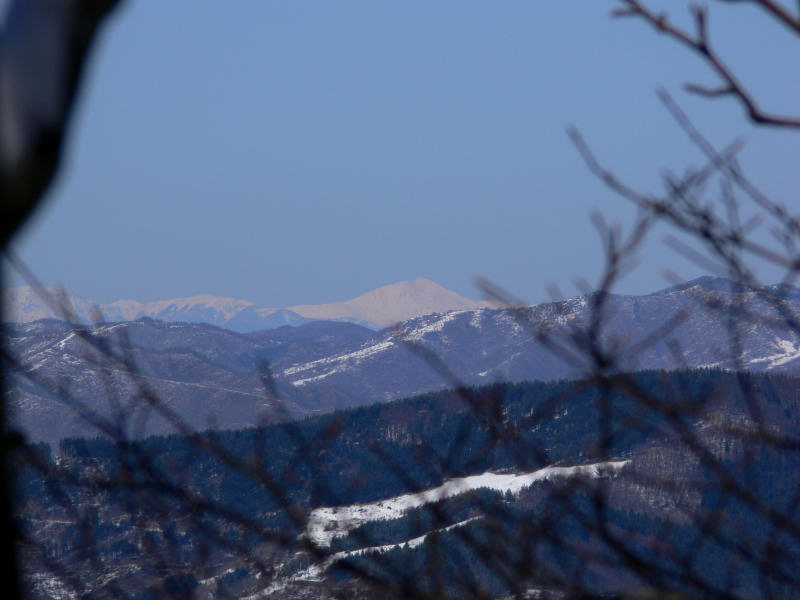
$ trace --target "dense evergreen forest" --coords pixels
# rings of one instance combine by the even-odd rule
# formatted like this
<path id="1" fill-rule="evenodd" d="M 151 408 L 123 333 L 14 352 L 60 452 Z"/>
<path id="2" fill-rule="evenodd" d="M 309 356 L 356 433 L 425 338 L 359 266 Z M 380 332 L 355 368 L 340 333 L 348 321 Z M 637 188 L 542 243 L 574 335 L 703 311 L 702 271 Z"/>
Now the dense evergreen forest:
<path id="1" fill-rule="evenodd" d="M 58 447 L 31 446 L 17 475 L 18 521 L 27 541 L 24 548 L 26 582 L 33 597 L 54 597 L 75 587 L 99 595 L 146 598 L 193 593 L 200 597 L 244 597 L 261 590 L 264 597 L 322 597 L 321 581 L 357 595 L 374 589 L 433 597 L 498 596 L 532 590 L 618 592 L 666 590 L 702 596 L 792 596 L 799 588 L 800 533 L 796 524 L 800 486 L 800 381 L 790 377 L 695 370 L 674 372 L 647 372 L 586 381 L 531 382 L 452 390 L 265 427 L 114 442 L 102 439 L 64 439 Z M 371 503 L 440 486 L 444 481 L 485 473 L 531 473 L 546 467 L 596 464 L 613 460 L 624 467 L 587 476 L 547 477 L 520 491 L 478 489 L 428 502 L 388 519 L 364 520 L 321 545 L 307 535 L 308 517 L 315 508 Z"/>

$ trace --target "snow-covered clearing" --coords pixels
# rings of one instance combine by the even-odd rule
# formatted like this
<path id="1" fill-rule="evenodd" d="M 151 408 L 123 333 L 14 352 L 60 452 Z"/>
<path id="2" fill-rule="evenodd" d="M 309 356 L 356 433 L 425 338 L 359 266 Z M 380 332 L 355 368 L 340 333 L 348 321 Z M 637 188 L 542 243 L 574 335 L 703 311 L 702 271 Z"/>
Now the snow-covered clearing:
<path id="1" fill-rule="evenodd" d="M 420 506 L 481 488 L 487 488 L 505 493 L 517 494 L 534 483 L 548 479 L 581 476 L 594 477 L 614 473 L 623 467 L 629 461 L 610 461 L 598 463 L 572 466 L 550 466 L 529 473 L 519 474 L 504 474 L 489 472 L 477 475 L 447 480 L 442 485 L 415 493 L 406 494 L 369 503 L 335 507 L 321 507 L 313 510 L 309 516 L 306 531 L 309 540 L 321 547 L 328 547 L 333 539 L 343 536 L 364 523 L 397 518 L 409 511 Z"/>

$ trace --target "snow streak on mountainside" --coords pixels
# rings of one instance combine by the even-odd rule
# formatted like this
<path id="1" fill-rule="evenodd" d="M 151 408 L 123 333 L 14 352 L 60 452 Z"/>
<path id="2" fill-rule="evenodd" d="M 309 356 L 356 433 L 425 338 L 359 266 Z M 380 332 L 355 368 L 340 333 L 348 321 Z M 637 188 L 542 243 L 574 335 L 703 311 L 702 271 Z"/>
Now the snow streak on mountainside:
<path id="1" fill-rule="evenodd" d="M 351 322 L 378 329 L 412 318 L 431 313 L 460 309 L 473 309 L 486 305 L 461 296 L 427 279 L 420 278 L 414 281 L 399 282 L 370 291 L 354 299 L 343 302 L 315 305 L 301 305 L 285 308 L 258 307 L 251 302 L 207 294 L 184 298 L 143 303 L 135 300 L 121 300 L 108 304 L 99 304 L 75 295 L 68 291 L 46 288 L 39 291 L 27 286 L 4 290 L 4 306 L 9 307 L 6 320 L 18 323 L 30 322 L 45 318 L 64 319 L 62 315 L 41 298 L 41 293 L 52 296 L 65 305 L 77 322 L 88 323 L 96 321 L 97 310 L 107 322 L 130 321 L 144 316 L 169 322 L 207 323 L 240 332 L 248 332 L 279 327 L 285 325 L 298 325 L 315 320 L 329 320 Z"/>
<path id="2" fill-rule="evenodd" d="M 541 482 L 579 477 L 593 479 L 616 476 L 630 460 L 604 462 L 566 467 L 550 466 L 530 473 L 514 474 L 501 474 L 490 472 L 472 476 L 446 480 L 442 485 L 415 494 L 411 493 L 367 504 L 315 509 L 310 515 L 305 535 L 314 543 L 323 548 L 328 548 L 333 539 L 345 536 L 358 527 L 369 522 L 397 519 L 414 509 L 442 500 L 481 489 L 510 493 L 515 496 Z M 376 555 L 401 548 L 408 550 L 420 547 L 432 533 L 442 534 L 486 517 L 478 514 L 458 522 L 433 529 L 409 539 L 381 545 L 361 545 L 356 549 L 334 552 L 322 560 L 285 576 L 279 577 L 268 586 L 257 593 L 246 596 L 247 599 L 268 598 L 284 592 L 290 584 L 305 581 L 318 581 L 333 564 L 344 559 L 368 555 Z"/>
<path id="3" fill-rule="evenodd" d="M 598 463 L 572 466 L 549 466 L 532 472 L 519 474 L 486 472 L 481 474 L 447 480 L 442 485 L 415 493 L 406 494 L 370 503 L 336 507 L 323 507 L 313 510 L 309 516 L 306 534 L 311 541 L 320 546 L 328 547 L 333 539 L 343 536 L 364 523 L 397 518 L 415 508 L 482 488 L 515 494 L 538 482 L 554 479 L 580 476 L 593 477 L 614 473 L 626 465 L 629 461 L 610 461 Z"/>
<path id="4" fill-rule="evenodd" d="M 299 394 L 309 397 L 343 392 L 356 403 L 401 397 L 445 387 L 451 384 L 423 355 L 434 356 L 464 383 L 474 385 L 498 381 L 547 380 L 576 377 L 592 369 L 584 348 L 587 323 L 596 304 L 588 296 L 513 310 L 475 309 L 428 315 L 400 323 L 395 327 L 377 333 L 359 347 L 314 360 L 293 365 L 279 374 Z M 786 319 L 800 314 L 800 294 L 793 289 L 727 290 L 722 279 L 702 278 L 683 286 L 642 297 L 609 295 L 604 303 L 603 329 L 598 342 L 604 347 L 616 349 L 617 368 L 627 371 L 692 367 L 718 367 L 732 369 L 800 371 L 800 339 L 786 324 Z M 731 347 L 728 319 L 734 318 L 742 344 L 740 350 Z M 780 309 L 772 302 L 783 299 Z"/>
<path id="5" fill-rule="evenodd" d="M 631 460 L 604 462 L 567 467 L 549 466 L 533 472 L 517 474 L 501 474 L 490 472 L 477 475 L 446 480 L 442 485 L 419 492 L 384 499 L 373 503 L 329 508 L 319 508 L 312 511 L 304 535 L 321 548 L 328 548 L 333 539 L 345 536 L 358 527 L 371 522 L 398 519 L 413 509 L 481 489 L 497 491 L 516 496 L 540 482 L 581 477 L 592 479 L 615 477 Z M 318 582 L 333 564 L 344 559 L 384 553 L 400 548 L 410 550 L 422 546 L 430 535 L 448 532 L 485 518 L 486 515 L 476 514 L 461 521 L 433 529 L 411 538 L 392 543 L 377 545 L 363 545 L 363 541 L 356 549 L 333 552 L 323 559 L 292 572 L 291 561 L 283 562 L 277 569 L 279 576 L 268 585 L 256 593 L 245 596 L 243 600 L 252 600 L 282 596 L 290 585 L 300 582 Z M 289 571 L 284 576 L 279 575 L 285 570 Z"/>

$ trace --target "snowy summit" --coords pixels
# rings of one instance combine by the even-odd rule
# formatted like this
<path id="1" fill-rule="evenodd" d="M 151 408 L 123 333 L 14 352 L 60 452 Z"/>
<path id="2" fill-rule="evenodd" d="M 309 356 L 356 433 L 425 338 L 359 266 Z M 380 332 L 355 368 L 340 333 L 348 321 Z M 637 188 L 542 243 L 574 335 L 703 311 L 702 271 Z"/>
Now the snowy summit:
<path id="1" fill-rule="evenodd" d="M 207 323 L 242 332 L 261 330 L 287 325 L 295 325 L 314 320 L 328 320 L 353 322 L 377 329 L 390 326 L 405 320 L 437 312 L 481 308 L 486 304 L 462 296 L 428 279 L 420 278 L 413 281 L 403 281 L 378 288 L 350 300 L 325 304 L 307 304 L 282 308 L 260 307 L 248 301 L 206 294 L 189 297 L 143 303 L 136 300 L 120 300 L 107 304 L 100 304 L 76 295 L 67 290 L 48 288 L 37 289 L 27 286 L 6 289 L 3 293 L 8 312 L 3 319 L 12 322 L 23 323 L 45 318 L 64 318 L 43 299 L 42 294 L 58 298 L 59 302 L 66 305 L 75 319 L 81 322 L 93 322 L 97 308 L 107 322 L 126 321 L 148 317 L 170 322 Z"/>

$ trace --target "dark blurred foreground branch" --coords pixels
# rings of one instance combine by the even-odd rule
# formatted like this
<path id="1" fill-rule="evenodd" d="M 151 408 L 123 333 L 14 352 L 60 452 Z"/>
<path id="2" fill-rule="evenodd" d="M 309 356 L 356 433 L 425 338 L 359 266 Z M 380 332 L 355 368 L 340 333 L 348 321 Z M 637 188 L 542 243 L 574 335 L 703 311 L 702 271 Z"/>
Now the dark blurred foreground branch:
<path id="1" fill-rule="evenodd" d="M 65 135 L 90 50 L 102 22 L 117 4 L 119 0 L 79 0 L 48 4 L 34 1 L 12 0 L 6 3 L 0 33 L 0 116 L 0 250 L 7 248 L 12 238 L 41 202 L 55 177 L 59 167 Z M 7 462 L 9 453 L 18 442 L 17 438 L 8 434 L 7 418 L 4 401 L 0 408 L 0 532 L 2 540 L 0 577 L 6 584 L 5 593 L 8 598 L 21 598 L 16 550 L 17 531 L 13 523 L 9 484 L 11 471 Z M 0 397 L 6 398 L 5 361 L 0 366 Z M 5 309 L 0 299 L 0 315 L 5 315 Z M 0 290 L 6 282 L 0 272 Z"/>

